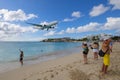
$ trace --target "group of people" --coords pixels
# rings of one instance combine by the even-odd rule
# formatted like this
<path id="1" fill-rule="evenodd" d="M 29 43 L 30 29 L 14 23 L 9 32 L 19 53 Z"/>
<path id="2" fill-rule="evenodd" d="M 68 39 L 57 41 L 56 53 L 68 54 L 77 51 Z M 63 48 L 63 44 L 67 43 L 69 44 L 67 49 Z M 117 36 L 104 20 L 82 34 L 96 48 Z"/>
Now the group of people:
<path id="1" fill-rule="evenodd" d="M 92 49 L 94 56 L 94 60 L 97 60 L 98 58 L 99 47 L 99 43 L 98 42 L 94 42 L 94 43 L 90 45 L 91 50 Z M 87 59 L 87 55 L 89 51 L 89 48 L 86 42 L 84 42 L 83 44 L 82 42 L 83 54 L 84 60 L 84 64 L 87 64 L 88 63 Z"/>
<path id="2" fill-rule="evenodd" d="M 98 60 L 99 53 L 99 49 L 103 51 L 105 54 L 103 57 L 103 64 L 101 70 L 102 74 L 106 74 L 107 73 L 107 69 L 110 64 L 110 54 L 112 51 L 112 42 L 110 38 L 104 38 L 104 40 L 103 40 L 101 48 L 100 47 L 98 42 L 93 42 L 90 46 L 91 50 L 92 49 L 94 57 L 93 58 L 94 60 Z M 84 64 L 87 64 L 88 62 L 87 55 L 89 52 L 89 47 L 85 41 L 83 44 L 82 42 L 83 54 Z"/>
<path id="3" fill-rule="evenodd" d="M 102 43 L 101 49 L 105 54 L 103 58 L 103 63 L 101 71 L 104 75 L 105 74 L 107 73 L 107 69 L 110 64 L 110 54 L 112 51 L 112 43 L 110 38 L 105 38 Z M 94 57 L 94 60 L 98 60 L 99 48 L 99 43 L 98 42 L 94 42 L 94 43 L 90 45 L 91 50 L 92 49 Z M 87 55 L 89 52 L 89 48 L 86 42 L 82 43 L 83 52 L 84 64 L 87 64 L 88 62 Z M 23 51 L 19 49 L 20 53 L 20 60 L 19 60 L 21 64 L 22 66 L 23 64 L 23 59 L 24 55 Z"/>

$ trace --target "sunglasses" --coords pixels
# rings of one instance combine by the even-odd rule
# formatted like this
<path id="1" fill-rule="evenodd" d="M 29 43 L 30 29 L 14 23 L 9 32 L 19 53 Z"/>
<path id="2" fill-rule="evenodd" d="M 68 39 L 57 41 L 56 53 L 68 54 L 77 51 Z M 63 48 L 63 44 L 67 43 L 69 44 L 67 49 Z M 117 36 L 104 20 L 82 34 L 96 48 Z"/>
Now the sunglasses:
<path id="1" fill-rule="evenodd" d="M 109 40 L 104 40 L 107 41 Z"/>

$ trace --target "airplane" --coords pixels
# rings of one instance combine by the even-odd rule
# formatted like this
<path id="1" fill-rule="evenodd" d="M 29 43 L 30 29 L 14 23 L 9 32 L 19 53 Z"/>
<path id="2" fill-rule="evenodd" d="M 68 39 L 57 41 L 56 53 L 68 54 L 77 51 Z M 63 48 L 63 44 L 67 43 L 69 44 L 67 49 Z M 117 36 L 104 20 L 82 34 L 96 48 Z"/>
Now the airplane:
<path id="1" fill-rule="evenodd" d="M 47 31 L 50 29 L 55 28 L 55 27 L 58 23 L 58 21 L 53 21 L 48 23 L 46 22 L 42 24 L 37 24 L 25 22 L 28 24 L 35 26 L 35 27 L 33 28 L 38 29 L 42 30 L 47 29 Z"/>

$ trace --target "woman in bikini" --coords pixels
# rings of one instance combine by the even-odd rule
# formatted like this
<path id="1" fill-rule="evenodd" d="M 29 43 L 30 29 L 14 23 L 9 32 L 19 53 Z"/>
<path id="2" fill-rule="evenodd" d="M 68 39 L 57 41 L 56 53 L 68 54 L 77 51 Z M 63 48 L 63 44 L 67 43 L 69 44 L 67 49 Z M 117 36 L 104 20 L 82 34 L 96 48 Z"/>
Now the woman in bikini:
<path id="1" fill-rule="evenodd" d="M 24 55 L 23 51 L 19 49 L 20 53 L 20 60 L 19 60 L 22 66 L 23 66 L 23 59 Z"/>
<path id="2" fill-rule="evenodd" d="M 84 64 L 85 64 L 89 63 L 87 61 L 87 55 L 89 51 L 87 44 L 88 43 L 84 43 L 82 44 L 83 52 Z"/>

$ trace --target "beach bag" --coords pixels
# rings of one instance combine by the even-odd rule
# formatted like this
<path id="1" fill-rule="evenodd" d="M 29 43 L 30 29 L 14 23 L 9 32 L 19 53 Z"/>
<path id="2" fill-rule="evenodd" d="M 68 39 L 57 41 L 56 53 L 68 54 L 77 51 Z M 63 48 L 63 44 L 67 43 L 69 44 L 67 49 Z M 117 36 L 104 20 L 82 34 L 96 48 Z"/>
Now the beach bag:
<path id="1" fill-rule="evenodd" d="M 99 51 L 99 56 L 102 57 L 104 57 L 105 54 L 109 49 L 106 50 L 106 52 L 103 52 L 102 49 Z"/>

